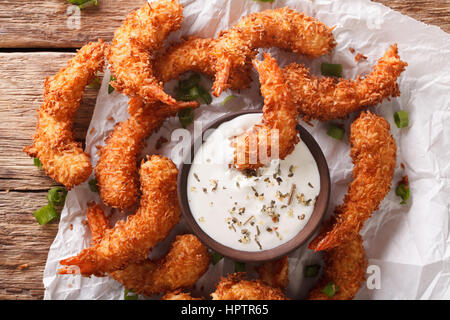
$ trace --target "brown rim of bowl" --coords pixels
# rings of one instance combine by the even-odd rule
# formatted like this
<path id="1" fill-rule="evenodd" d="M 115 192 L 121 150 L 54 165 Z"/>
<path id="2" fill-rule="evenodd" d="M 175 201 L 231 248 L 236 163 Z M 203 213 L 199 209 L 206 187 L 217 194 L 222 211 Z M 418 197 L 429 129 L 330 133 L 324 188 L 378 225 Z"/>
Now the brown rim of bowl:
<path id="1" fill-rule="evenodd" d="M 312 214 L 309 220 L 303 229 L 293 238 L 287 242 L 281 245 L 271 249 L 260 251 L 243 251 L 231 248 L 216 241 L 203 231 L 193 216 L 188 202 L 187 193 L 187 181 L 192 161 L 195 155 L 195 146 L 200 144 L 198 140 L 203 138 L 203 133 L 209 129 L 215 129 L 223 123 L 241 115 L 255 113 L 262 113 L 260 109 L 259 110 L 243 111 L 227 114 L 213 121 L 203 129 L 202 135 L 196 139 L 198 143 L 191 142 L 191 153 L 186 157 L 190 157 L 189 162 L 183 161 L 180 168 L 178 178 L 178 198 L 182 214 L 188 225 L 196 236 L 208 247 L 221 255 L 237 261 L 248 262 L 261 262 L 275 259 L 285 255 L 302 245 L 313 235 L 320 223 L 327 209 L 330 195 L 330 179 L 328 167 L 325 157 L 319 145 L 308 131 L 299 125 L 297 127 L 302 141 L 306 144 L 317 164 L 320 178 L 320 191 Z"/>

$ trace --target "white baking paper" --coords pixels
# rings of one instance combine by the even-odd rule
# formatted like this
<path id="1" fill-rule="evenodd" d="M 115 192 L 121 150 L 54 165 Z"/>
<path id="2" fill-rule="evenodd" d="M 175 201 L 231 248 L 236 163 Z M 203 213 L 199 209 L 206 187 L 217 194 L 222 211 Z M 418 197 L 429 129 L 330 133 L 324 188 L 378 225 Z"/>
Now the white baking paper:
<path id="1" fill-rule="evenodd" d="M 411 197 L 406 205 L 400 205 L 400 200 L 392 190 L 363 228 L 362 233 L 369 264 L 369 288 L 365 282 L 356 297 L 360 299 L 450 299 L 450 239 L 449 235 L 450 163 L 450 35 L 435 27 L 421 23 L 379 4 L 364 0 L 333 1 L 329 0 L 276 0 L 273 4 L 256 2 L 249 0 L 184 0 L 184 20 L 181 30 L 171 35 L 170 40 L 177 40 L 183 35 L 216 36 L 220 30 L 230 27 L 244 15 L 270 8 L 286 6 L 317 18 L 329 26 L 337 26 L 333 32 L 338 44 L 332 55 L 311 61 L 277 49 L 269 49 L 281 65 L 294 61 L 304 63 L 311 67 L 313 73 L 319 74 L 321 62 L 342 63 L 344 68 L 344 77 L 351 78 L 367 73 L 392 43 L 397 43 L 400 55 L 409 65 L 398 81 L 402 93 L 401 97 L 384 102 L 370 110 L 387 118 L 391 125 L 391 131 L 398 145 L 397 165 L 393 185 L 404 175 L 409 175 Z M 59 231 L 50 249 L 44 275 L 45 299 L 123 299 L 123 286 L 108 277 L 104 278 L 56 275 L 60 260 L 76 254 L 89 245 L 91 233 L 84 224 L 87 202 L 100 201 L 98 194 L 90 191 L 85 182 L 69 192 L 59 224 Z M 348 140 L 339 141 L 326 136 L 326 124 L 313 121 L 314 127 L 303 124 L 313 135 L 320 145 L 328 161 L 332 180 L 331 199 L 328 215 L 341 202 L 351 178 L 352 168 Z M 86 141 L 86 151 L 92 155 L 93 166 L 97 163 L 96 145 L 102 145 L 115 123 L 127 119 L 127 98 L 116 92 L 108 94 L 109 71 L 105 74 Z M 250 89 L 233 93 L 237 97 L 222 107 L 221 102 L 231 93 L 227 92 L 214 99 L 212 104 L 196 110 L 196 119 L 206 123 L 228 112 L 261 107 L 263 101 L 260 95 L 257 75 L 253 73 L 254 80 Z M 292 298 L 302 299 L 318 279 L 303 279 L 303 268 L 305 264 L 321 262 L 320 256 L 303 247 L 289 255 L 290 283 L 287 294 Z M 233 271 L 233 261 L 224 259 L 206 273 L 193 290 L 195 294 L 208 296 L 220 276 Z M 162 135 L 170 140 L 171 131 L 180 127 L 178 118 L 172 118 L 165 123 L 162 129 L 149 138 L 148 146 L 143 155 L 153 153 L 156 140 Z M 393 113 L 402 109 L 408 110 L 410 122 L 409 128 L 398 129 L 393 121 Z M 170 238 L 152 252 L 152 256 L 160 256 L 170 243 Z M 368 57 L 366 61 L 356 63 L 350 47 Z M 159 153 L 169 155 L 175 141 L 163 146 Z M 350 122 L 357 116 L 352 114 L 348 120 L 339 122 L 344 124 L 348 135 Z M 187 230 L 182 222 L 171 235 Z M 114 220 L 120 218 L 120 214 L 108 211 Z M 174 85 L 173 81 L 166 86 L 169 91 Z M 204 79 L 204 84 L 210 87 L 211 81 Z M 172 157 L 177 164 L 180 158 Z M 405 169 L 400 168 L 400 163 L 404 163 Z"/>

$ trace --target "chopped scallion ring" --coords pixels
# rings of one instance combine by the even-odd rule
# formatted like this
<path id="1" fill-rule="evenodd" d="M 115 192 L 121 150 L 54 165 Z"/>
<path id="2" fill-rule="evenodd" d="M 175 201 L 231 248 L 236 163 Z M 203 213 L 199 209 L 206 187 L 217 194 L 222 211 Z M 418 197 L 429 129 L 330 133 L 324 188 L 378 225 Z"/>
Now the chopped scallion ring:
<path id="1" fill-rule="evenodd" d="M 213 265 L 216 265 L 219 261 L 223 259 L 223 258 L 224 257 L 219 254 L 215 252 L 213 252 L 211 256 L 211 261 Z"/>
<path id="2" fill-rule="evenodd" d="M 408 112 L 404 110 L 400 110 L 402 111 L 396 112 L 394 114 L 394 120 L 398 128 L 403 128 L 408 126 L 409 124 L 409 119 Z"/>
<path id="3" fill-rule="evenodd" d="M 212 100 L 212 98 L 208 91 L 206 91 L 203 87 L 199 86 L 198 85 L 197 89 L 199 93 L 199 97 L 203 100 L 204 103 L 208 105 L 211 104 Z"/>
<path id="4" fill-rule="evenodd" d="M 328 127 L 327 131 L 327 135 L 334 138 L 338 140 L 342 140 L 344 135 L 345 130 L 341 127 L 337 125 L 331 124 Z"/>
<path id="5" fill-rule="evenodd" d="M 231 95 L 227 97 L 222 101 L 222 106 L 223 106 L 228 102 L 237 97 L 235 95 Z"/>
<path id="6" fill-rule="evenodd" d="M 34 158 L 33 161 L 34 165 L 40 169 L 41 171 L 42 169 L 42 165 L 41 161 L 37 158 Z"/>
<path id="7" fill-rule="evenodd" d="M 325 76 L 336 77 L 341 78 L 342 76 L 342 74 L 343 68 L 341 64 L 334 64 L 326 63 L 322 63 L 321 66 L 321 74 Z"/>
<path id="8" fill-rule="evenodd" d="M 96 179 L 92 179 L 88 182 L 90 190 L 93 192 L 98 192 L 97 180 Z"/>
<path id="9" fill-rule="evenodd" d="M 109 83 L 108 90 L 108 94 L 110 94 L 115 90 L 114 87 L 110 84 Z M 113 81 L 117 80 L 114 76 L 110 76 L 110 82 Z"/>
<path id="10" fill-rule="evenodd" d="M 55 206 L 60 206 L 64 204 L 67 193 L 67 191 L 65 188 L 59 187 L 54 187 L 48 191 L 47 198 L 49 202 L 50 205 Z"/>
<path id="11" fill-rule="evenodd" d="M 138 300 L 139 296 L 136 294 L 131 290 L 125 289 L 124 292 L 124 300 Z"/>
<path id="12" fill-rule="evenodd" d="M 185 128 L 193 122 L 194 117 L 194 113 L 192 108 L 187 108 L 180 110 L 178 113 L 179 120 L 183 128 Z"/>
<path id="13" fill-rule="evenodd" d="M 334 296 L 337 292 L 338 291 L 338 287 L 334 282 L 330 282 L 323 288 L 322 292 L 330 298 Z"/>
<path id="14" fill-rule="evenodd" d="M 40 225 L 44 225 L 55 219 L 59 217 L 56 211 L 53 206 L 49 203 L 49 204 L 35 211 L 33 214 L 36 219 Z"/>
<path id="15" fill-rule="evenodd" d="M 92 6 L 98 6 L 98 1 L 96 0 L 66 0 L 69 2 L 73 4 L 78 6 L 80 9 L 81 10 L 87 7 Z"/>
<path id="16" fill-rule="evenodd" d="M 305 267 L 304 272 L 304 276 L 305 278 L 309 278 L 316 277 L 318 274 L 320 269 L 320 265 L 316 264 L 314 265 L 309 265 Z"/>
<path id="17" fill-rule="evenodd" d="M 404 184 L 399 184 L 397 187 L 395 192 L 397 196 L 399 196 L 402 200 L 400 204 L 406 204 L 407 199 L 410 197 L 410 190 L 408 186 Z"/>

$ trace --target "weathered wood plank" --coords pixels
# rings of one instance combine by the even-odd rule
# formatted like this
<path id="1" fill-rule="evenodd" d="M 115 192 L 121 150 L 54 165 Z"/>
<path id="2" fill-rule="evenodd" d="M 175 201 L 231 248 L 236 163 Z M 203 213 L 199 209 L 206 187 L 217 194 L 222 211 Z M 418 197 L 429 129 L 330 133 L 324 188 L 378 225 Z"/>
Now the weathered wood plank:
<path id="1" fill-rule="evenodd" d="M 45 77 L 56 73 L 75 54 L 69 53 L 0 53 L 0 60 L 0 112 L 0 135 L 1 142 L 0 163 L 0 190 L 43 190 L 55 184 L 34 166 L 32 159 L 22 152 L 23 147 L 29 145 L 36 126 L 36 110 L 41 106 L 43 85 Z M 77 140 L 82 141 L 86 135 L 96 98 L 96 90 L 88 88 L 75 121 L 75 131 Z"/>
<path id="2" fill-rule="evenodd" d="M 51 244 L 57 231 L 58 225 L 57 221 L 51 223 L 45 226 L 39 226 L 32 214 L 33 211 L 47 203 L 46 196 L 46 192 L 8 192 L 0 191 L 0 202 L 0 275 L 0 299 L 42 299 L 44 291 L 42 281 L 42 277 L 48 251 Z M 20 265 L 28 264 L 28 267 L 21 270 Z"/>
<path id="3" fill-rule="evenodd" d="M 100 37 L 107 41 L 111 40 L 115 29 L 119 26 L 128 12 L 140 6 L 145 0 L 126 0 L 121 1 L 107 0 L 99 0 L 99 6 L 85 9 L 81 11 L 79 29 L 76 28 L 74 11 L 70 9 L 72 5 L 64 0 L 36 0 L 31 3 L 25 0 L 3 0 L 0 9 L 0 48 L 13 48 L 24 47 L 28 48 L 43 47 L 54 48 L 58 47 L 71 48 L 80 47 L 89 41 L 93 41 Z M 440 26 L 444 30 L 450 33 L 450 2 L 446 0 L 436 0 L 432 1 L 420 0 L 375 0 L 423 22 Z"/>

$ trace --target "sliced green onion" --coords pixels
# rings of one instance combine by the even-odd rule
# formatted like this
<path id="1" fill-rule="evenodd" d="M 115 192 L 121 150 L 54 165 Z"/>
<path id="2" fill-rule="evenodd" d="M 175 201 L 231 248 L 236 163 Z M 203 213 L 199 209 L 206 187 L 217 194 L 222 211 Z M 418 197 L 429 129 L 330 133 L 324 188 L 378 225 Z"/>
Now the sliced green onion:
<path id="1" fill-rule="evenodd" d="M 93 192 L 98 192 L 97 180 L 96 179 L 92 179 L 88 182 L 90 190 Z"/>
<path id="2" fill-rule="evenodd" d="M 108 90 L 108 94 L 110 94 L 115 90 L 114 87 L 110 84 L 109 83 Z M 110 82 L 113 81 L 117 80 L 114 76 L 110 76 Z"/>
<path id="3" fill-rule="evenodd" d="M 41 171 L 42 169 L 42 165 L 41 161 L 37 158 L 34 158 L 33 161 L 34 165 L 40 169 Z"/>
<path id="4" fill-rule="evenodd" d="M 98 1 L 96 0 L 67 0 L 68 2 L 78 6 L 81 9 L 83 9 L 90 6 L 98 6 Z"/>
<path id="5" fill-rule="evenodd" d="M 138 300 L 139 296 L 136 294 L 131 290 L 125 289 L 124 292 L 124 300 Z"/>
<path id="6" fill-rule="evenodd" d="M 193 122 L 194 116 L 194 112 L 192 108 L 187 108 L 180 110 L 178 113 L 179 120 L 183 128 L 185 128 Z"/>
<path id="7" fill-rule="evenodd" d="M 55 206 L 60 206 L 64 204 L 67 193 L 66 189 L 62 187 L 54 187 L 48 191 L 47 198 L 49 202 L 50 205 Z"/>
<path id="8" fill-rule="evenodd" d="M 234 265 L 235 272 L 245 272 L 246 268 L 246 267 L 245 263 L 240 262 L 236 261 L 235 260 Z"/>
<path id="9" fill-rule="evenodd" d="M 321 74 L 325 76 L 336 77 L 340 78 L 342 75 L 343 68 L 341 64 L 334 64 L 326 63 L 322 63 L 321 66 Z"/>
<path id="10" fill-rule="evenodd" d="M 223 258 L 224 257 L 219 254 L 215 252 L 213 252 L 211 256 L 211 261 L 213 265 L 216 265 L 219 261 L 223 259 Z"/>
<path id="11" fill-rule="evenodd" d="M 330 282 L 323 288 L 322 292 L 330 298 L 334 296 L 338 291 L 338 287 L 334 282 Z"/>
<path id="12" fill-rule="evenodd" d="M 395 192 L 397 196 L 399 196 L 402 200 L 400 204 L 406 204 L 407 199 L 410 197 L 410 190 L 408 186 L 404 184 L 399 184 L 397 187 Z"/>
<path id="13" fill-rule="evenodd" d="M 237 97 L 235 95 L 231 95 L 227 97 L 222 101 L 222 106 L 223 106 L 233 99 Z"/>
<path id="14" fill-rule="evenodd" d="M 328 127 L 327 131 L 327 135 L 338 140 L 342 140 L 344 135 L 345 130 L 341 127 L 337 125 L 331 124 Z"/>
<path id="15" fill-rule="evenodd" d="M 197 89 L 199 93 L 199 97 L 203 100 L 204 103 L 208 105 L 211 104 L 212 100 L 212 98 L 208 91 L 201 86 L 198 86 Z"/>
<path id="16" fill-rule="evenodd" d="M 305 278 L 309 278 L 316 277 L 318 274 L 320 269 L 320 265 L 316 264 L 314 265 L 309 265 L 305 267 L 304 272 L 304 276 Z"/>
<path id="17" fill-rule="evenodd" d="M 402 111 L 396 112 L 394 114 L 394 120 L 398 128 L 403 128 L 408 126 L 409 124 L 409 119 L 408 112 L 404 110 L 400 110 Z"/>
<path id="18" fill-rule="evenodd" d="M 36 219 L 40 225 L 44 225 L 57 218 L 58 218 L 58 215 L 56 211 L 53 206 L 49 203 L 49 204 L 35 211 L 33 214 Z"/>
<path id="19" fill-rule="evenodd" d="M 192 76 L 185 80 L 179 81 L 179 85 L 178 86 L 179 90 L 184 90 L 188 91 L 191 88 L 195 86 L 198 86 L 200 79 L 201 79 L 199 74 L 193 74 Z"/>

